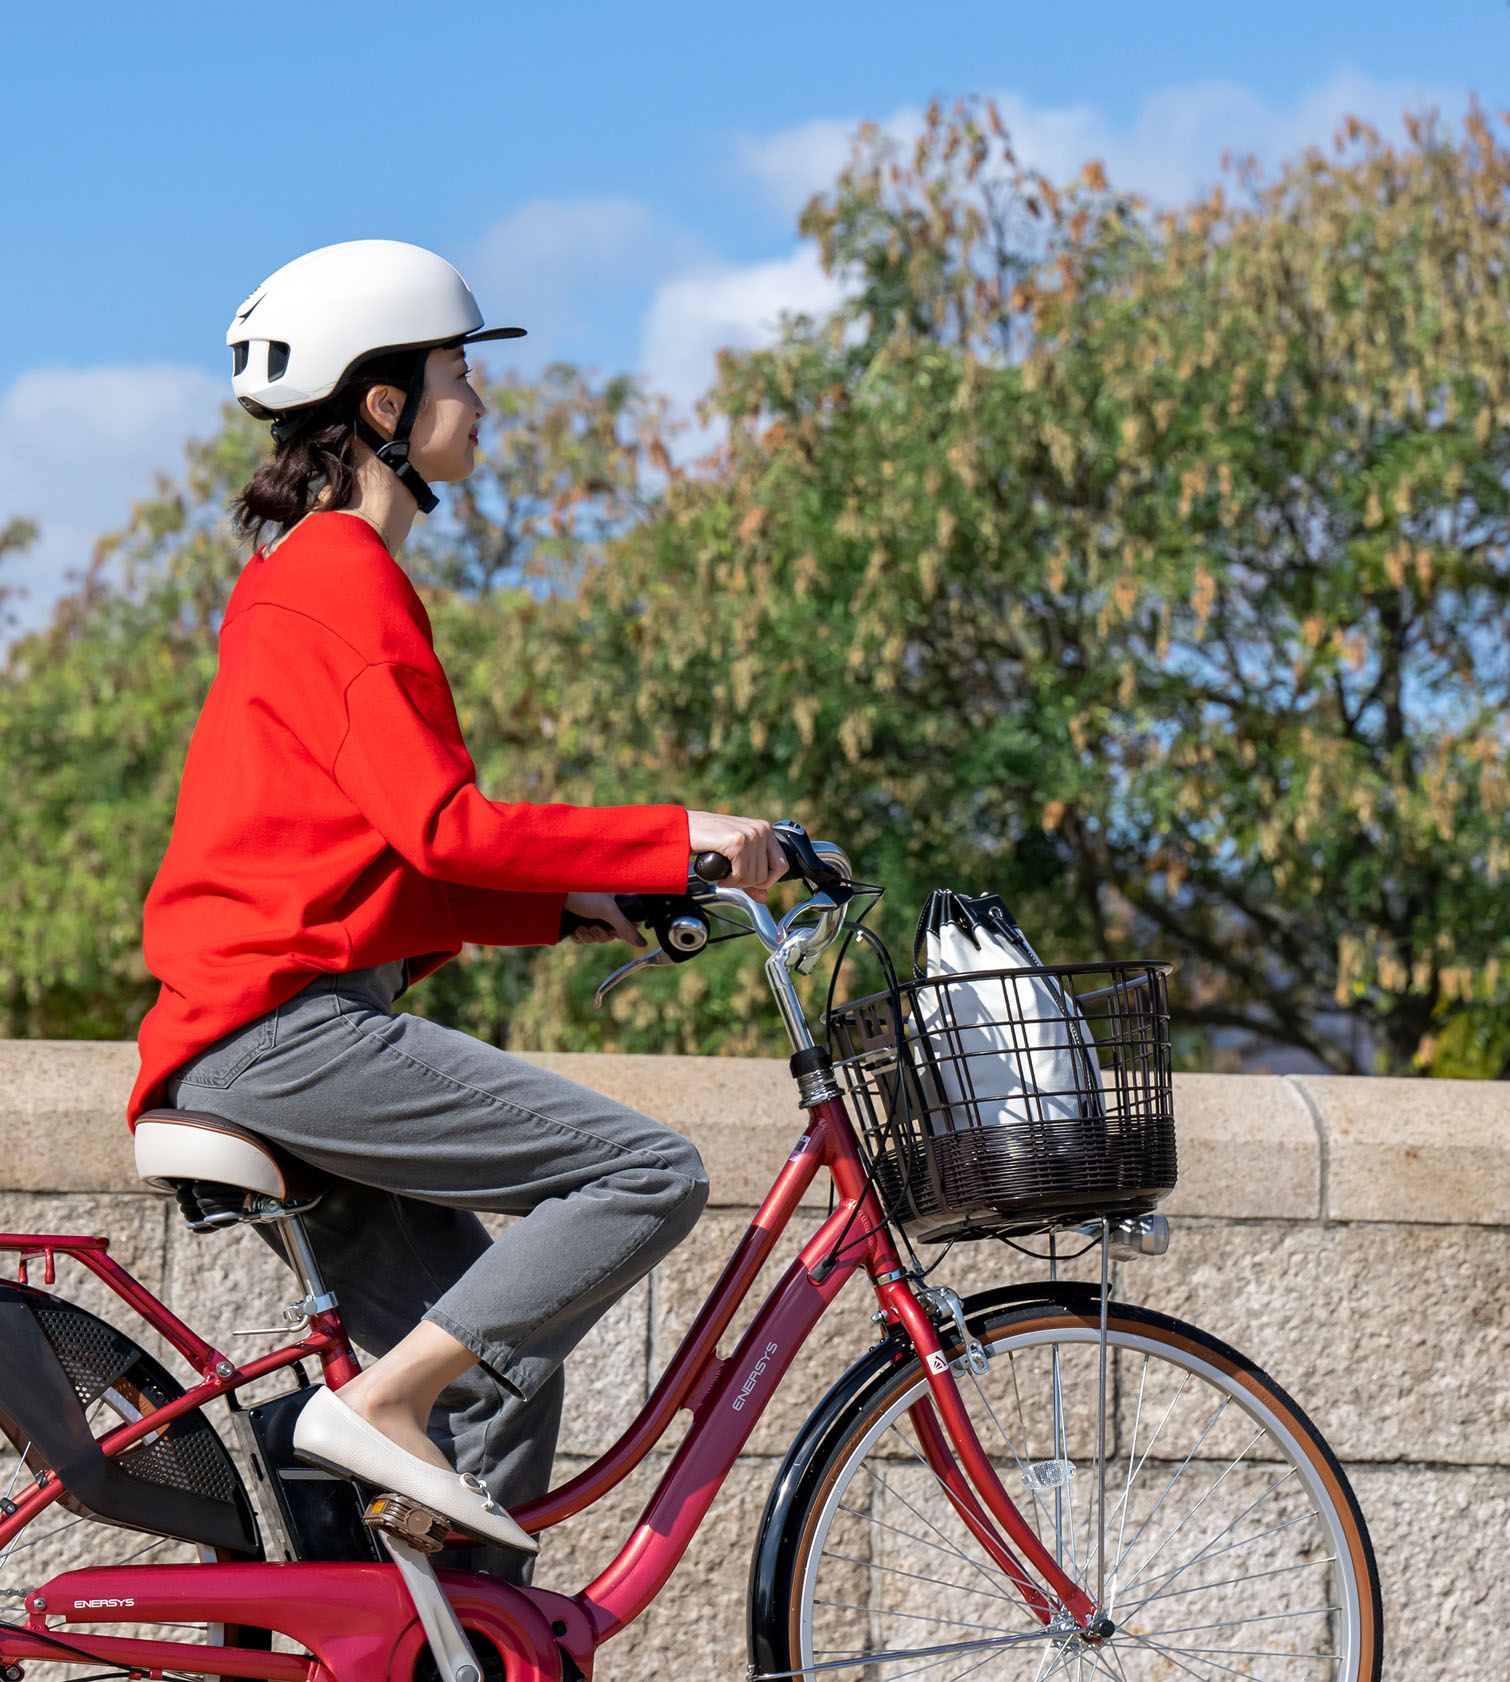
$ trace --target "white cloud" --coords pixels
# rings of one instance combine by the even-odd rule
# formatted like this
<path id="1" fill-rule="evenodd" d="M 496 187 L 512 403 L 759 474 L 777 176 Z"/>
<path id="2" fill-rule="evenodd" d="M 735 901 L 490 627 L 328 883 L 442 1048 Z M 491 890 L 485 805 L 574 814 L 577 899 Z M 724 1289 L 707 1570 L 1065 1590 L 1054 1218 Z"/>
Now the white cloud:
<path id="1" fill-rule="evenodd" d="M 71 585 L 64 572 L 85 569 L 97 537 L 123 524 L 132 503 L 150 491 L 155 470 L 178 471 L 186 438 L 215 429 L 219 405 L 229 395 L 225 383 L 196 368 L 160 364 L 77 369 L 43 368 L 24 372 L 0 397 L 0 526 L 13 516 L 24 516 L 40 526 L 40 540 L 31 550 L 0 562 L 0 584 L 27 587 L 29 594 L 4 604 L 21 622 L 4 633 L 6 639 L 46 623 L 55 600 Z"/>
<path id="2" fill-rule="evenodd" d="M 712 381 L 716 351 L 723 348 L 749 348 L 775 340 L 782 312 L 822 315 L 833 309 L 841 295 L 837 283 L 822 271 L 815 248 L 804 244 L 785 257 L 751 264 L 702 264 L 661 284 L 644 323 L 640 361 L 652 390 L 666 394 L 686 412 Z"/>
<path id="3" fill-rule="evenodd" d="M 1090 104 L 1045 107 L 1007 89 L 995 95 L 1019 160 L 1058 181 L 1070 179 L 1090 157 L 1102 160 L 1114 185 L 1143 193 L 1162 205 L 1180 202 L 1219 178 L 1222 152 L 1252 153 L 1271 166 L 1313 144 L 1327 148 L 1340 119 L 1351 112 L 1391 136 L 1402 134 L 1401 112 L 1438 105 L 1446 122 L 1456 121 L 1466 107 L 1466 90 L 1401 80 L 1386 81 L 1343 71 L 1285 106 L 1275 106 L 1239 83 L 1222 81 L 1170 86 L 1147 95 L 1129 123 L 1115 124 Z M 734 147 L 739 165 L 775 207 L 794 215 L 814 192 L 829 188 L 848 159 L 858 121 L 823 118 L 765 136 L 742 136 Z M 879 124 L 887 134 L 906 144 L 914 140 L 924 127 L 921 107 L 901 105 Z"/>
<path id="4" fill-rule="evenodd" d="M 706 257 L 702 243 L 645 203 L 623 197 L 533 201 L 520 207 L 459 255 L 458 265 L 478 296 L 488 323 L 524 325 L 529 335 L 510 357 L 530 364 L 563 357 L 579 357 L 604 342 L 603 326 L 632 298 L 640 305 L 645 291 L 671 273 Z"/>
<path id="5" fill-rule="evenodd" d="M 765 136 L 740 136 L 735 143 L 736 161 L 746 174 L 757 183 L 767 200 L 778 209 L 795 215 L 814 192 L 830 187 L 851 155 L 852 139 L 860 121 L 820 118 Z M 913 134 L 921 125 L 921 114 L 916 107 L 902 107 L 879 126 L 898 138 Z"/>

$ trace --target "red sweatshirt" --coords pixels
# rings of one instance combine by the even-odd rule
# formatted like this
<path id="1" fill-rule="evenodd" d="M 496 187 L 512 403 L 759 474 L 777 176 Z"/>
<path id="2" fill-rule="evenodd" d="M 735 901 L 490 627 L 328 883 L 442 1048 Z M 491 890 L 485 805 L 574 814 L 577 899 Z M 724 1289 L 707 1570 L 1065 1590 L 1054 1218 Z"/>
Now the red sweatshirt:
<path id="1" fill-rule="evenodd" d="M 480 793 L 422 600 L 375 530 L 359 517 L 331 511 L 308 518 L 269 555 L 254 554 L 236 582 L 220 630 L 218 668 L 189 742 L 169 846 L 144 904 L 144 957 L 162 990 L 139 1027 L 140 1071 L 128 1101 L 127 1123 L 164 1098 L 163 1082 L 189 1056 L 291 997 L 315 976 L 407 958 L 411 982 L 435 971 L 469 942 L 515 946 L 555 944 L 566 892 L 680 892 L 691 857 L 687 811 L 672 804 L 597 807 L 492 801 Z"/>

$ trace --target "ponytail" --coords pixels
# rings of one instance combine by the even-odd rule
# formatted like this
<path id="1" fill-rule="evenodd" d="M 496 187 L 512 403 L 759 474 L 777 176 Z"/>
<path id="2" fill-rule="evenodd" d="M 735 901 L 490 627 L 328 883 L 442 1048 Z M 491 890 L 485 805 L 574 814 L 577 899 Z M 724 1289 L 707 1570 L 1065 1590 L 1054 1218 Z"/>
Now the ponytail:
<path id="1" fill-rule="evenodd" d="M 337 509 L 350 500 L 355 489 L 355 435 L 351 422 L 328 416 L 322 422 L 276 444 L 273 456 L 260 467 L 231 506 L 232 524 L 238 535 L 249 538 L 254 549 L 261 547 L 263 527 L 273 525 L 280 536 L 310 512 L 321 489 L 329 489 L 328 505 Z"/>

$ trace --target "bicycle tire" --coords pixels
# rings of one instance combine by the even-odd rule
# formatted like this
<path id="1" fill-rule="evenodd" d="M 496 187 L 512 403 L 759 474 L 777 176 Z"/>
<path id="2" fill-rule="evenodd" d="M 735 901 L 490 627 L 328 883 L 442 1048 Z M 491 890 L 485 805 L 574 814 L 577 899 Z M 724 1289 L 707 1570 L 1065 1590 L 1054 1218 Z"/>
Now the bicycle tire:
<path id="1" fill-rule="evenodd" d="M 1119 1432 L 1102 1503 L 1088 1489 L 1078 1515 L 1072 1503 L 1083 1464 L 1098 1474 L 1093 1424 L 1075 1385 L 1098 1350 L 1099 1297 L 1094 1290 L 1063 1285 L 997 1293 L 966 1302 L 967 1324 L 987 1350 L 1000 1396 L 1015 1386 L 1020 1446 L 981 1381 L 962 1371 L 957 1381 L 1015 1501 L 1068 1569 L 1093 1589 L 1097 1509 L 1121 1525 L 1104 1558 L 1114 1566 L 1106 1608 L 1116 1627 L 1104 1653 L 1067 1633 L 1047 1634 L 976 1547 L 898 1422 L 927 1385 L 911 1347 L 889 1340 L 855 1365 L 814 1414 L 775 1482 L 752 1562 L 750 1628 L 751 1677 L 801 1677 L 819 1682 L 889 1682 L 905 1674 L 936 1682 L 977 1674 L 1028 1681 L 1066 1675 L 1116 1682 L 1226 1682 L 1227 1676 L 1256 1674 L 1268 1682 L 1379 1682 L 1384 1644 L 1378 1572 L 1362 1511 L 1335 1456 L 1306 1414 L 1268 1374 L 1225 1342 L 1171 1317 L 1117 1302 L 1108 1305 L 1109 1421 Z M 1036 1461 L 1022 1393 L 1051 1397 L 1056 1350 L 1062 1403 L 1047 1457 Z M 1207 1415 L 1199 1394 L 1220 1398 L 1211 1424 L 1179 1464 L 1174 1434 L 1158 1448 L 1169 1418 L 1189 1435 Z M 1193 1483 L 1144 1545 L 1146 1531 L 1192 1466 L 1206 1487 L 1192 1508 Z M 1273 1562 L 1228 1582 L 1210 1572 L 1237 1569 L 1236 1554 L 1262 1544 Z M 1263 1610 L 1321 1582 L 1324 1573 L 1327 1603 Z M 1181 1600 L 1218 1594 L 1202 1614 L 1166 1622 Z M 1137 1585 L 1184 1526 L 1195 1524 L 1183 1548 Z M 1172 1397 L 1158 1434 L 1149 1442 L 1155 1395 Z M 1272 1499 L 1273 1528 L 1240 1510 L 1250 1494 L 1256 1510 Z M 1248 1439 L 1243 1416 L 1259 1433 L 1220 1470 L 1230 1444 Z M 958 1362 L 964 1346 L 956 1333 L 944 1348 Z M 1147 1508 L 1169 1466 L 1176 1466 L 1156 1504 Z M 1239 1510 L 1225 1532 L 1218 1521 L 1230 1506 Z"/>
<path id="2" fill-rule="evenodd" d="M 0 1622 L 25 1622 L 24 1598 L 33 1586 L 62 1569 L 196 1559 L 207 1564 L 264 1559 L 264 1551 L 199 1544 L 98 1515 L 70 1494 L 64 1494 L 0 1552 Z M 118 1423 L 133 1422 L 183 1395 L 183 1388 L 159 1362 L 112 1326 L 63 1299 L 32 1291 L 29 1295 L 57 1311 L 59 1350 L 96 1436 Z M 170 1469 L 185 1491 L 224 1501 L 229 1479 L 252 1511 L 244 1482 L 221 1446 L 218 1457 L 205 1452 L 205 1444 L 218 1438 L 207 1420 L 201 1422 L 208 1435 L 194 1455 Z M 0 1402 L 0 1494 L 11 1497 L 21 1480 L 54 1470 Z M 139 1624 L 80 1623 L 75 1631 L 53 1619 L 55 1632 L 65 1642 L 71 1634 L 179 1640 L 182 1634 Z M 269 1649 L 271 1632 L 257 1627 L 205 1623 L 203 1643 Z M 150 1435 L 121 1458 L 125 1466 L 133 1454 L 161 1459 L 172 1427 Z M 121 1538 L 152 1536 L 145 1547 Z M 102 1351 L 108 1351 L 108 1365 L 101 1366 Z"/>

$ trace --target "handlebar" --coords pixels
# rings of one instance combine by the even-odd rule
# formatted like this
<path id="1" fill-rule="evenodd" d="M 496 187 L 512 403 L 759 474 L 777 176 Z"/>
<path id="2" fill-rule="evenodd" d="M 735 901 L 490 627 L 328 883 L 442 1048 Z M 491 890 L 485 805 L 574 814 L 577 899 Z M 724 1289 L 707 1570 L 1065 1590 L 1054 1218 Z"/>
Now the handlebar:
<path id="1" fill-rule="evenodd" d="M 802 879 L 817 889 L 846 888 L 852 875 L 847 857 L 832 843 L 812 843 L 803 826 L 793 820 L 779 820 L 772 826 L 789 866 L 777 882 Z M 728 876 L 733 866 L 728 858 L 715 850 L 697 854 L 689 870 L 687 897 L 704 897 L 698 892 L 703 884 L 713 884 Z M 649 921 L 658 902 L 673 896 L 653 896 L 635 893 L 614 896 L 617 904 L 628 920 L 637 924 Z M 584 926 L 609 927 L 600 920 L 585 918 L 568 911 L 562 913 L 562 936 Z"/>
<path id="2" fill-rule="evenodd" d="M 782 819 L 772 826 L 787 858 L 788 868 L 778 881 L 803 880 L 813 891 L 813 896 L 787 913 L 778 923 L 769 907 L 742 889 L 718 885 L 732 868 L 730 861 L 716 850 L 698 854 L 689 869 L 687 891 L 680 895 L 624 894 L 614 898 L 628 921 L 655 931 L 657 950 L 632 959 L 609 976 L 596 991 L 597 1005 L 614 986 L 643 968 L 685 962 L 708 945 L 711 932 L 706 908 L 716 904 L 744 912 L 753 931 L 772 955 L 766 967 L 775 981 L 777 970 L 808 974 L 844 924 L 844 908 L 852 894 L 853 873 L 848 858 L 836 844 L 811 840 L 800 823 Z M 562 938 L 576 927 L 602 922 L 563 912 Z M 804 928 L 797 925 L 811 912 L 817 919 Z"/>

